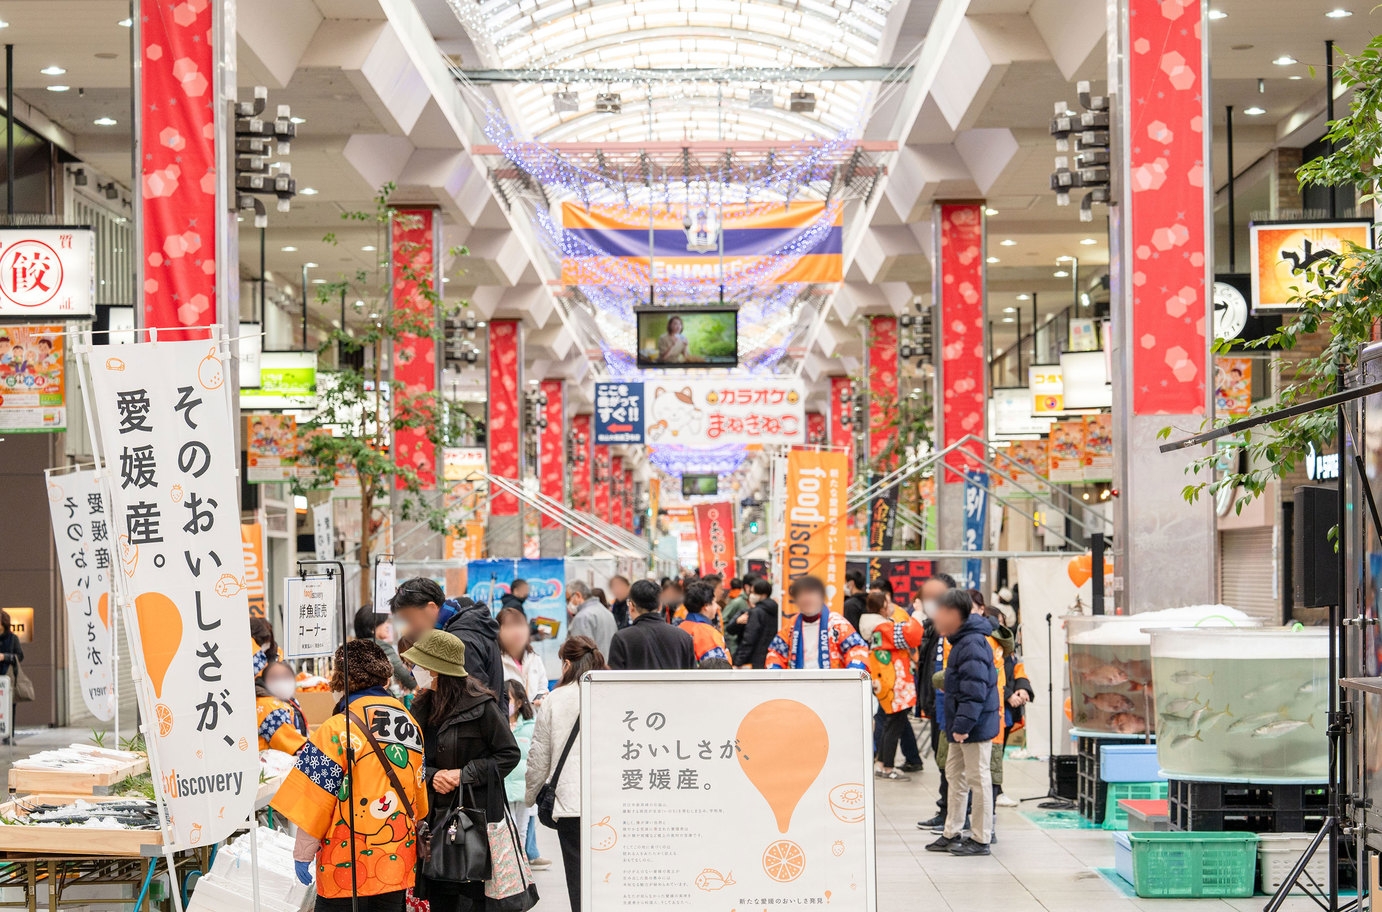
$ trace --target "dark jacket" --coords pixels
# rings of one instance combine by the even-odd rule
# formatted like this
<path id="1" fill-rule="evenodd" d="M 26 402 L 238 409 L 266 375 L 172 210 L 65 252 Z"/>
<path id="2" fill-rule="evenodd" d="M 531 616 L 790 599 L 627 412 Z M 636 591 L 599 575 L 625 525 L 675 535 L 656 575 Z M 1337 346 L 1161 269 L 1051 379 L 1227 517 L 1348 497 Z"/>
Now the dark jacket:
<path id="1" fill-rule="evenodd" d="M 848 597 L 844 600 L 842 612 L 846 620 L 858 631 L 861 619 L 867 607 L 866 600 L 864 594 L 860 593 Z"/>
<path id="2" fill-rule="evenodd" d="M 500 708 L 507 713 L 507 702 L 501 653 L 497 643 L 498 625 L 487 606 L 482 603 L 473 603 L 465 607 L 457 607 L 455 600 L 448 600 L 447 605 L 457 611 L 443 629 L 459 638 L 465 646 L 465 669 L 498 696 Z"/>
<path id="3" fill-rule="evenodd" d="M 18 636 L 12 632 L 0 635 L 0 652 L 8 656 L 14 656 L 18 658 L 18 663 L 22 663 L 24 659 L 23 649 Z M 0 663 L 0 675 L 9 674 L 13 669 L 15 663 L 8 658 Z"/>
<path id="4" fill-rule="evenodd" d="M 618 599 L 611 604 L 609 609 L 615 620 L 617 628 L 622 630 L 629 627 L 632 622 L 627 599 Z"/>
<path id="5" fill-rule="evenodd" d="M 728 650 L 731 654 L 737 646 L 746 625 L 736 623 L 737 618 L 744 616 L 747 622 L 747 612 L 751 609 L 746 596 L 740 595 L 727 603 L 722 612 L 723 632 Z"/>
<path id="6" fill-rule="evenodd" d="M 923 638 L 918 651 L 918 670 L 916 675 L 918 688 L 918 705 L 923 713 L 934 722 L 937 718 L 936 706 L 937 690 L 932 679 L 937 666 L 935 661 L 942 639 L 930 618 L 923 621 Z"/>
<path id="7" fill-rule="evenodd" d="M 687 632 L 668 624 L 657 610 L 635 618 L 630 626 L 616 632 L 613 638 L 608 661 L 611 670 L 663 670 L 694 669 L 696 665 L 692 638 Z"/>
<path id="8" fill-rule="evenodd" d="M 952 742 L 955 734 L 966 734 L 970 743 L 992 741 L 1000 732 L 1000 707 L 993 648 L 988 638 L 992 631 L 992 624 L 978 613 L 971 614 L 959 631 L 950 637 L 951 648 L 947 661 L 944 684 L 945 731 Z"/>
<path id="9" fill-rule="evenodd" d="M 511 607 L 524 612 L 524 604 L 527 599 L 522 599 L 515 596 L 511 593 L 504 593 L 500 599 L 499 608 L 500 610 Z"/>
<path id="10" fill-rule="evenodd" d="M 733 653 L 732 663 L 737 666 L 749 666 L 760 669 L 765 667 L 768 650 L 773 639 L 778 634 L 778 606 L 772 598 L 762 598 L 750 610 L 747 623 L 740 636 L 739 642 Z"/>

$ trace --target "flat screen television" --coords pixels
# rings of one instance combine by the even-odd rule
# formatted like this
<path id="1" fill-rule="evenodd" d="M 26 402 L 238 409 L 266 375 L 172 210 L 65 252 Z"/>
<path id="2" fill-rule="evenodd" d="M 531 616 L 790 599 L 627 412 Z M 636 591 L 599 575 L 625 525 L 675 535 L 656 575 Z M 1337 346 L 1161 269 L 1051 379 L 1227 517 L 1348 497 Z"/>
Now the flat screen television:
<path id="1" fill-rule="evenodd" d="M 682 493 L 684 497 L 701 496 L 714 496 L 718 494 L 718 476 L 713 474 L 687 474 L 682 476 Z"/>
<path id="2" fill-rule="evenodd" d="M 727 306 L 661 306 L 637 308 L 635 312 L 637 335 L 637 363 L 640 368 L 730 368 L 738 366 L 737 307 Z"/>

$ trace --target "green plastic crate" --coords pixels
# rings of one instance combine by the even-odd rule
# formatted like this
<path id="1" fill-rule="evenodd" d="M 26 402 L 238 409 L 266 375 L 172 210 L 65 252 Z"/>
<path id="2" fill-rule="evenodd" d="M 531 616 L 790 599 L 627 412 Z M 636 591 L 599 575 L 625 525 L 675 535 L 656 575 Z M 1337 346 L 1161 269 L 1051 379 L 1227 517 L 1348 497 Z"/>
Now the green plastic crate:
<path id="1" fill-rule="evenodd" d="M 1104 817 L 1102 825 L 1105 830 L 1124 831 L 1128 829 L 1128 819 L 1126 811 L 1117 804 L 1121 800 L 1135 800 L 1166 799 L 1168 795 L 1168 783 L 1164 780 L 1149 782 L 1106 782 L 1107 792 Z"/>
<path id="2" fill-rule="evenodd" d="M 1256 881 L 1257 839 L 1256 834 L 1229 832 L 1134 832 L 1127 835 L 1131 844 L 1135 892 L 1142 898 L 1224 898 L 1253 896 Z"/>

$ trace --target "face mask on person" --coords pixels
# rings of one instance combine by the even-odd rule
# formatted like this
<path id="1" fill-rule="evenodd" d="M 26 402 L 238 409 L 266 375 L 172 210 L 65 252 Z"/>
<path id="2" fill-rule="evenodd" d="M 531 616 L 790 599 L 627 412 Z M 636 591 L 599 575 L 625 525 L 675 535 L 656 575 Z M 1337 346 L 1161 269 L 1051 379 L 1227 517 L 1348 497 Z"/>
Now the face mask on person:
<path id="1" fill-rule="evenodd" d="M 419 690 L 425 690 L 430 689 L 435 680 L 434 675 L 427 669 L 419 666 L 414 668 L 413 672 L 416 683 Z"/>
<path id="2" fill-rule="evenodd" d="M 279 699 L 284 701 L 288 701 L 294 698 L 296 691 L 296 683 L 294 679 L 290 678 L 276 678 L 267 683 L 266 687 L 270 694 Z"/>
<path id="3" fill-rule="evenodd" d="M 922 602 L 922 610 L 927 618 L 934 619 L 938 608 L 938 604 L 936 600 L 932 599 L 924 599 Z"/>

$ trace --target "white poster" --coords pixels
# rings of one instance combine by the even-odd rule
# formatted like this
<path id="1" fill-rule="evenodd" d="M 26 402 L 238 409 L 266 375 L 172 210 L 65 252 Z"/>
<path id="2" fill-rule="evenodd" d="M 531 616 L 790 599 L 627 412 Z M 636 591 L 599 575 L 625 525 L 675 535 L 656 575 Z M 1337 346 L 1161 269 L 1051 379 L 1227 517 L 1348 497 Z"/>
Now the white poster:
<path id="1" fill-rule="evenodd" d="M 314 544 L 315 559 L 319 561 L 330 561 L 334 559 L 334 528 L 333 503 L 329 499 L 325 503 L 313 505 L 312 509 Z"/>
<path id="2" fill-rule="evenodd" d="M 12 679 L 8 676 L 0 676 L 0 738 L 10 738 L 13 734 L 13 694 Z"/>
<path id="3" fill-rule="evenodd" d="M 213 341 L 148 342 L 89 352 L 93 412 L 99 430 L 120 572 L 115 575 L 133 612 L 123 612 L 139 676 L 139 698 L 146 723 L 156 791 L 168 814 L 167 849 L 219 843 L 244 823 L 253 809 L 259 769 L 253 682 L 247 668 L 250 646 L 248 602 L 240 527 L 235 426 L 223 361 Z"/>
<path id="4" fill-rule="evenodd" d="M 334 577 L 320 576 L 314 577 L 284 579 L 284 602 L 285 658 L 292 659 L 331 655 L 338 644 L 341 620 L 339 614 L 338 583 Z"/>
<path id="5" fill-rule="evenodd" d="M 873 701 L 868 675 L 849 671 L 597 672 L 582 679 L 582 906 L 607 912 L 675 907 L 698 912 L 817 906 L 836 912 L 872 912 L 876 910 L 871 725 Z M 686 687 L 694 682 L 699 698 L 686 700 Z"/>
<path id="6" fill-rule="evenodd" d="M 87 227 L 0 227 L 0 317 L 50 317 L 66 319 L 94 316 L 95 278 L 95 252 L 94 231 Z"/>
<path id="7" fill-rule="evenodd" d="M 671 444 L 702 447 L 730 444 L 806 444 L 805 397 L 802 381 L 790 378 L 669 379 L 645 383 L 645 441 L 650 444 Z"/>
<path id="8" fill-rule="evenodd" d="M 378 561 L 375 566 L 374 593 L 374 603 L 375 613 L 386 614 L 392 609 L 390 604 L 397 588 L 396 577 L 396 566 L 391 559 L 390 561 Z"/>
<path id="9" fill-rule="evenodd" d="M 111 580 L 114 544 L 104 493 L 92 468 L 64 473 L 47 472 L 49 506 L 67 614 L 68 633 L 84 703 L 97 720 L 108 721 L 114 717 L 115 701 L 112 667 Z"/>
<path id="10" fill-rule="evenodd" d="M 1045 757 L 1050 753 L 1052 741 L 1052 706 L 1056 712 L 1057 754 L 1073 753 L 1068 736 L 1070 725 L 1064 711 L 1068 690 L 1066 635 L 1063 619 L 1068 613 L 1086 613 L 1092 601 L 1092 586 L 1087 570 L 1089 556 L 1066 553 L 1050 557 L 1020 558 L 1015 561 L 1022 611 L 1020 649 L 1036 698 L 1026 709 L 1027 746 L 1034 756 Z M 1080 611 L 1074 611 L 1078 601 Z"/>

